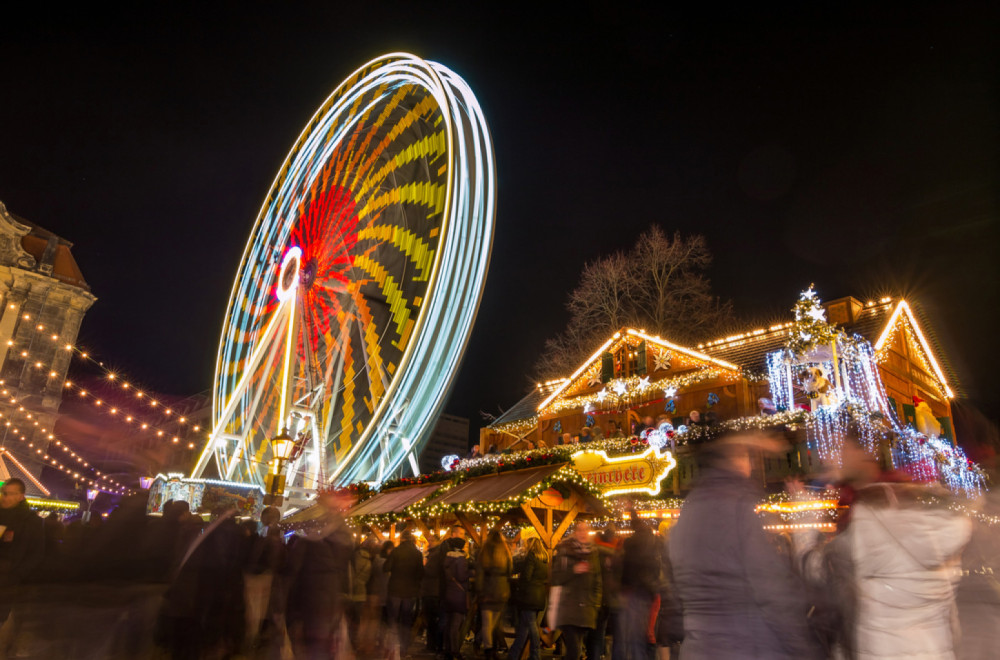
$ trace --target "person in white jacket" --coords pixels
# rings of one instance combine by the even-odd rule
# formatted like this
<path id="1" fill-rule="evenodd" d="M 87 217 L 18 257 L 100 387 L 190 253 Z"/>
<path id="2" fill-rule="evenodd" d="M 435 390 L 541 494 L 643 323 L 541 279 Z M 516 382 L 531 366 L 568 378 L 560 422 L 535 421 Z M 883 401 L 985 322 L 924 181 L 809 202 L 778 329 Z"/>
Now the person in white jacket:
<path id="1" fill-rule="evenodd" d="M 947 660 L 956 658 L 957 634 L 955 600 L 955 587 L 961 575 L 960 554 L 970 537 L 971 523 L 968 517 L 949 508 L 949 498 L 938 489 L 907 483 L 874 483 L 858 490 L 848 526 L 833 542 L 822 545 L 798 535 L 795 540 L 797 557 L 807 580 L 852 596 L 853 603 L 836 603 L 845 610 L 839 619 L 847 624 L 834 656 L 861 660 Z M 832 575 L 831 566 L 846 566 L 846 575 Z M 836 580 L 850 580 L 849 589 L 837 589 Z"/>

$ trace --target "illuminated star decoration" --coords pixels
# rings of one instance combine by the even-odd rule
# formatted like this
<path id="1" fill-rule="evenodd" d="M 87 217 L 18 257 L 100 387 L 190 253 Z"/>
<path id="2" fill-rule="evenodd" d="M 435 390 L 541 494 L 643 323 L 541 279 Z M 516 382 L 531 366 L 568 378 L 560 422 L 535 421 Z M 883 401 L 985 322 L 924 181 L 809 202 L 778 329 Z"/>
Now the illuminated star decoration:
<path id="1" fill-rule="evenodd" d="M 623 381 L 619 381 L 611 387 L 618 396 L 623 396 L 627 391 L 627 387 Z"/>
<path id="2" fill-rule="evenodd" d="M 587 382 L 587 387 L 594 387 L 601 384 L 600 374 L 596 374 L 591 376 L 590 376 Z"/>
<path id="3" fill-rule="evenodd" d="M 644 389 L 648 388 L 650 384 L 650 380 L 649 376 L 645 376 L 640 379 L 638 385 L 639 389 Z"/>
<path id="4" fill-rule="evenodd" d="M 669 352 L 664 351 L 654 353 L 654 371 L 665 370 L 669 370 L 671 366 L 671 356 Z"/>
<path id="5" fill-rule="evenodd" d="M 606 388 L 598 392 L 596 396 L 599 402 L 603 402 L 606 398 L 608 394 L 608 392 Z"/>
<path id="6" fill-rule="evenodd" d="M 817 306 L 807 311 L 807 315 L 813 319 L 818 322 L 824 322 L 826 321 L 824 308 Z"/>
<path id="7" fill-rule="evenodd" d="M 664 398 L 671 398 L 675 396 L 677 392 L 677 387 L 668 387 L 664 389 Z"/>

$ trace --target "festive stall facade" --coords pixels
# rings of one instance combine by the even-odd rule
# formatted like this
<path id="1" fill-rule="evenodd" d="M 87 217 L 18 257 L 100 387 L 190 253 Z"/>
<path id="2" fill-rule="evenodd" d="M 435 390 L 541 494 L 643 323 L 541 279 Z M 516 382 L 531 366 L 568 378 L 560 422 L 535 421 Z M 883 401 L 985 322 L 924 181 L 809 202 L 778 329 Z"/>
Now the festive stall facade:
<path id="1" fill-rule="evenodd" d="M 481 446 L 516 452 L 534 444 L 545 448 L 559 444 L 562 433 L 578 434 L 586 447 L 629 447 L 629 443 L 669 444 L 679 462 L 671 483 L 675 495 L 684 490 L 698 473 L 689 445 L 728 429 L 770 428 L 783 431 L 791 444 L 785 457 L 764 457 L 756 468 L 765 481 L 778 481 L 792 474 L 809 474 L 839 462 L 840 447 L 850 432 L 889 469 L 904 469 L 920 480 L 942 480 L 954 490 L 977 492 L 983 485 L 983 474 L 956 445 L 950 403 L 955 394 L 954 378 L 911 306 L 906 301 L 841 299 L 823 305 L 810 287 L 794 306 L 795 320 L 686 348 L 635 329 L 624 329 L 614 335 L 568 378 L 546 382 L 481 432 Z M 645 429 L 641 438 L 628 438 L 632 430 L 650 417 L 656 419 L 653 429 Z M 621 438 L 608 437 L 612 419 L 624 431 Z M 691 424 L 691 410 L 701 413 L 697 424 Z"/>

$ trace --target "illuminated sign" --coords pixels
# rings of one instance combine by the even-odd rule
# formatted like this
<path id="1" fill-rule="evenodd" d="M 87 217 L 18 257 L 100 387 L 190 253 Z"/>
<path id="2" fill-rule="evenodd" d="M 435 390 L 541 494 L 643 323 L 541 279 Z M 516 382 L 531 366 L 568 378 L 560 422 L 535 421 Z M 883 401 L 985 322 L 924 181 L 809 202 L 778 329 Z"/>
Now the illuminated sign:
<path id="1" fill-rule="evenodd" d="M 603 450 L 583 450 L 572 455 L 574 469 L 583 477 L 599 488 L 605 496 L 639 492 L 656 495 L 660 492 L 660 482 L 677 464 L 670 451 L 661 451 L 650 446 L 644 453 L 610 458 Z"/>

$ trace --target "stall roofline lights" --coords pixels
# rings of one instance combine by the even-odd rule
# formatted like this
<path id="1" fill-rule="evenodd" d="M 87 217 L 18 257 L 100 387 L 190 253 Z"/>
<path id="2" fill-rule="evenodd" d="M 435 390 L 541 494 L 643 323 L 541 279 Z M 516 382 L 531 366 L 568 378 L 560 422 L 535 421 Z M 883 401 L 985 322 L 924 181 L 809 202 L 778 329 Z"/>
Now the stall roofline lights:
<path id="1" fill-rule="evenodd" d="M 626 328 L 622 331 L 617 332 L 609 339 L 593 354 L 557 389 L 551 394 L 538 406 L 537 410 L 542 411 L 554 400 L 560 395 L 583 373 L 616 341 L 627 335 L 635 336 L 658 345 L 687 355 L 696 359 L 710 362 L 725 369 L 736 372 L 740 371 L 739 367 L 695 350 L 677 345 L 657 337 L 651 336 L 641 331 L 630 328 Z"/>
<path id="2" fill-rule="evenodd" d="M 930 345 L 925 337 L 911 308 L 905 300 L 900 300 L 874 346 L 876 351 L 881 350 L 890 335 L 893 328 L 898 321 L 900 316 L 905 313 L 906 317 L 910 324 L 922 348 L 925 352 L 936 375 L 945 390 L 946 397 L 950 399 L 955 396 L 945 376 L 934 355 Z"/>
<path id="3" fill-rule="evenodd" d="M 539 405 L 537 410 L 541 411 L 558 396 L 581 374 L 598 358 L 599 358 L 612 343 L 621 337 L 621 333 L 617 332 L 609 339 L 568 378 Z"/>
<path id="4" fill-rule="evenodd" d="M 730 371 L 740 372 L 740 368 L 730 363 L 710 356 L 701 352 L 672 343 L 661 338 L 651 336 L 641 331 L 629 329 L 626 332 L 631 335 L 639 337 L 645 340 L 698 359 L 711 362 Z"/>

